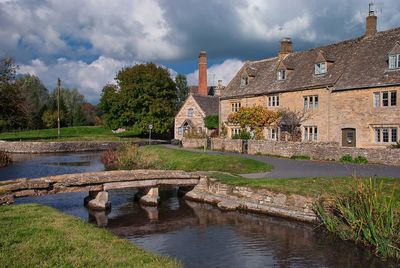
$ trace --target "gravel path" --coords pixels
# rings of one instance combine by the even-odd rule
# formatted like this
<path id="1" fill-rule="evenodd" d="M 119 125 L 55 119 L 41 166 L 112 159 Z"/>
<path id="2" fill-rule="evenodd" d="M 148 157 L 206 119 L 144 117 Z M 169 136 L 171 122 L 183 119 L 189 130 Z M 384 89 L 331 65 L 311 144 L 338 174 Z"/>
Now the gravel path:
<path id="1" fill-rule="evenodd" d="M 271 172 L 261 173 L 243 174 L 244 177 L 251 178 L 290 178 L 313 177 L 345 177 L 355 175 L 365 177 L 371 177 L 400 178 L 400 166 L 390 166 L 375 164 L 345 164 L 338 162 L 302 160 L 295 160 L 284 158 L 256 155 L 241 154 L 237 153 L 213 151 L 205 151 L 209 154 L 232 155 L 256 160 L 267 163 L 272 164 L 274 168 Z M 204 152 L 203 150 L 182 148 L 177 146 L 169 145 L 163 145 L 169 148 L 198 152 Z"/>

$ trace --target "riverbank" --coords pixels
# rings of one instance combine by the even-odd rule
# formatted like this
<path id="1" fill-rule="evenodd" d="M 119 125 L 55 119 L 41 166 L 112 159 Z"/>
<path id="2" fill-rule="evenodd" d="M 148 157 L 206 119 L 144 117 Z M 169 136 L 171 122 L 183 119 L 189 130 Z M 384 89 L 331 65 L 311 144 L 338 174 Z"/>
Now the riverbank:
<path id="1" fill-rule="evenodd" d="M 86 223 L 79 219 L 66 215 L 51 208 L 39 205 L 29 204 L 25 205 L 0 206 L 0 242 L 0 266 L 5 267 L 119 267 L 180 267 L 179 263 L 173 259 L 146 252 L 129 242 L 112 235 L 107 231 Z"/>

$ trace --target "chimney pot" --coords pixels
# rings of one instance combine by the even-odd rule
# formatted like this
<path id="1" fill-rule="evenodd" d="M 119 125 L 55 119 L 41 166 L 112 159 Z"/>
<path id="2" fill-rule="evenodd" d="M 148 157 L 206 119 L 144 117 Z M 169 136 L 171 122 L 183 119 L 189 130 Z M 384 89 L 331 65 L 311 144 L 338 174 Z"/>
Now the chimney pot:
<path id="1" fill-rule="evenodd" d="M 206 96 L 208 95 L 207 76 L 207 60 L 206 51 L 200 51 L 199 56 L 199 64 L 198 62 L 199 68 L 198 87 L 198 94 L 201 95 Z"/>
<path id="2" fill-rule="evenodd" d="M 291 38 L 285 37 L 286 38 L 282 38 L 280 44 L 279 58 L 282 59 L 287 55 L 288 55 L 293 52 L 293 46 Z"/>

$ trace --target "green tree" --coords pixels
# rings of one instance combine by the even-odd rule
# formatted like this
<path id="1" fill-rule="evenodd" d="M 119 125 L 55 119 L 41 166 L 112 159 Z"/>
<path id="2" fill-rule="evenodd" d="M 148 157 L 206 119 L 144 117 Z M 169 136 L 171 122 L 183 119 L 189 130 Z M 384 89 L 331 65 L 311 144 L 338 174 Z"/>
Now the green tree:
<path id="1" fill-rule="evenodd" d="M 187 84 L 187 80 L 185 75 L 179 74 L 178 74 L 175 79 L 176 87 L 176 99 L 175 106 L 177 110 L 180 109 L 180 108 L 187 97 L 189 92 L 189 88 Z"/>
<path id="2" fill-rule="evenodd" d="M 15 83 L 15 77 L 16 69 L 18 68 L 13 59 L 9 58 L 0 59 L 0 131 L 21 128 L 25 128 L 27 124 L 28 120 L 28 112 L 25 103 L 24 99 Z"/>
<path id="3" fill-rule="evenodd" d="M 174 81 L 171 78 L 167 69 L 158 66 L 152 63 L 147 63 L 124 68 L 118 72 L 116 77 L 117 87 L 108 84 L 103 90 L 99 107 L 103 110 L 106 123 L 110 128 L 125 127 L 132 127 L 134 126 L 143 132 L 148 132 L 148 125 L 152 123 L 154 132 L 162 134 L 171 131 L 173 119 L 175 114 L 175 108 L 176 90 Z"/>
<path id="4" fill-rule="evenodd" d="M 219 123 L 219 119 L 218 115 L 209 115 L 204 118 L 205 127 L 208 129 L 218 129 Z"/>
<path id="5" fill-rule="evenodd" d="M 25 105 L 29 115 L 29 128 L 43 128 L 42 116 L 46 106 L 49 101 L 49 94 L 47 88 L 45 87 L 37 76 L 26 74 L 16 80 L 16 84 L 21 94 L 25 100 Z"/>

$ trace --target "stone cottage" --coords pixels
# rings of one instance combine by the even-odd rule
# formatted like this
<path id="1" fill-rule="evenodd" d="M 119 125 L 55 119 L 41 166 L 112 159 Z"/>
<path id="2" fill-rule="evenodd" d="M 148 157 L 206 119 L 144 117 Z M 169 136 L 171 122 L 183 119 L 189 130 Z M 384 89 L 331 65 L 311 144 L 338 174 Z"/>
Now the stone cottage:
<path id="1" fill-rule="evenodd" d="M 174 135 L 175 139 L 182 139 L 185 133 L 192 133 L 194 132 L 208 135 L 211 132 L 205 126 L 204 120 L 206 116 L 213 115 L 218 115 L 219 109 L 219 95 L 223 88 L 221 79 L 218 82 L 218 86 L 207 87 L 207 59 L 205 51 L 201 51 L 199 55 L 199 85 L 190 87 L 189 95 L 184 103 L 175 117 L 174 128 Z"/>
<path id="2" fill-rule="evenodd" d="M 246 62 L 221 94 L 219 115 L 221 128 L 223 123 L 230 137 L 241 131 L 238 126 L 227 124 L 228 115 L 243 107 L 258 105 L 264 106 L 274 110 L 302 111 L 309 115 L 298 127 L 302 142 L 334 142 L 347 147 L 382 147 L 399 141 L 400 111 L 399 101 L 400 79 L 400 28 L 377 32 L 377 17 L 371 9 L 366 19 L 366 30 L 364 35 L 355 39 L 319 47 L 305 51 L 294 52 L 291 38 L 285 38 L 281 40 L 279 53 L 276 57 Z M 277 141 L 283 138 L 282 131 L 283 123 L 278 126 L 265 129 L 264 133 L 265 139 Z"/>

